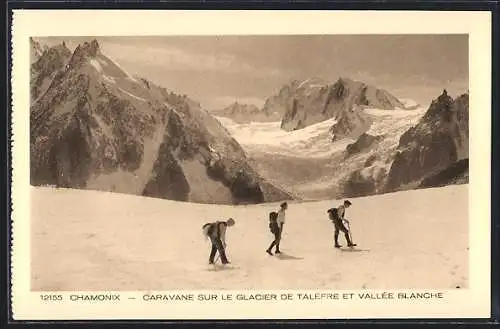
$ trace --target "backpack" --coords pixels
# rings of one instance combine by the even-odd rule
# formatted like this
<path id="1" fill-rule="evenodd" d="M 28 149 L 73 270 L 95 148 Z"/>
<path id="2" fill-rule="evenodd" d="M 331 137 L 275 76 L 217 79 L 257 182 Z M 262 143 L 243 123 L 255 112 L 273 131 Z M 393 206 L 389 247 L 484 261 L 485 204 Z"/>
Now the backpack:
<path id="1" fill-rule="evenodd" d="M 329 215 L 330 220 L 334 220 L 338 218 L 338 209 L 336 208 L 331 208 L 327 210 L 327 212 Z"/>
<path id="2" fill-rule="evenodd" d="M 276 230 L 277 232 L 278 226 L 277 221 L 278 213 L 273 211 L 269 213 L 269 228 L 271 232 L 271 233 L 275 234 Z"/>
<path id="3" fill-rule="evenodd" d="M 219 226 L 222 222 L 222 224 L 226 224 L 225 222 L 217 221 L 218 222 L 207 223 L 202 226 L 203 235 L 207 238 L 214 235 L 213 234 L 215 229 L 219 229 Z M 221 232 L 217 232 L 217 236 L 219 236 Z"/>

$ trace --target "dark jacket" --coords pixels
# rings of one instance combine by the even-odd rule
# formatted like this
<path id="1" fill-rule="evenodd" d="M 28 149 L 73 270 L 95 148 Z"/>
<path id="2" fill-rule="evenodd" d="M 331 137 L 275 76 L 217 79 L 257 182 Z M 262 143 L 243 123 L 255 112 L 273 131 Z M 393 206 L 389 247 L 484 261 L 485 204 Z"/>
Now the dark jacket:
<path id="1" fill-rule="evenodd" d="M 223 244 L 225 244 L 225 240 L 227 225 L 227 223 L 223 221 L 215 221 L 217 222 L 207 223 L 203 225 L 203 229 L 204 235 L 212 239 L 219 239 L 221 240 Z"/>

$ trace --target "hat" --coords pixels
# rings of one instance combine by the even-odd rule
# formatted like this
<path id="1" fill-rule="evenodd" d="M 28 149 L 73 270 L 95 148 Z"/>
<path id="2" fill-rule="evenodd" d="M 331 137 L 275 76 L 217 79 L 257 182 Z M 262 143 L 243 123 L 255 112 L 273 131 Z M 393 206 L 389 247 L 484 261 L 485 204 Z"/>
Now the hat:
<path id="1" fill-rule="evenodd" d="M 350 206 L 351 205 L 353 204 L 348 200 L 345 200 L 344 203 L 345 204 Z"/>

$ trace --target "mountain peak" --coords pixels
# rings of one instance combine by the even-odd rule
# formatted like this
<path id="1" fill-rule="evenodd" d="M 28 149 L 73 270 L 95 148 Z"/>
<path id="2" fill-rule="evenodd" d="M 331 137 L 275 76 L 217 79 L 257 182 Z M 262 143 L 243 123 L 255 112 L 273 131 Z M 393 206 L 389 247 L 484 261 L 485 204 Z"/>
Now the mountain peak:
<path id="1" fill-rule="evenodd" d="M 350 78 L 343 76 L 339 76 L 339 77 L 336 83 L 345 85 L 354 83 L 355 81 Z"/>
<path id="2" fill-rule="evenodd" d="M 52 49 L 55 50 L 59 52 L 63 52 L 65 53 L 70 52 L 71 54 L 71 51 L 67 46 L 65 42 L 63 40 L 63 42 L 54 46 L 48 49 Z"/>
<path id="3" fill-rule="evenodd" d="M 433 121 L 431 122 L 442 120 L 449 120 L 451 115 L 451 111 L 453 110 L 453 105 L 454 101 L 452 97 L 448 95 L 448 94 L 445 88 L 442 93 L 436 98 L 438 99 L 433 100 L 429 108 L 425 114 L 422 120 L 429 121 Z"/>
<path id="4" fill-rule="evenodd" d="M 273 109 L 270 109 L 269 102 L 266 108 L 269 111 L 278 111 L 284 113 L 281 125 L 282 129 L 290 131 L 303 128 L 309 125 L 335 117 L 345 111 L 351 111 L 357 106 L 368 106 L 384 110 L 393 110 L 397 108 L 403 108 L 403 104 L 394 96 L 383 90 L 367 84 L 341 75 L 333 84 L 321 84 L 315 83 L 313 78 L 303 81 L 297 88 L 282 89 L 276 101 Z"/>
<path id="5" fill-rule="evenodd" d="M 74 67 L 79 65 L 89 58 L 93 58 L 97 56 L 100 52 L 100 48 L 99 44 L 95 38 L 90 42 L 85 42 L 77 46 L 69 63 L 70 67 Z"/>
<path id="6" fill-rule="evenodd" d="M 99 53 L 100 49 L 99 43 L 98 43 L 96 39 L 94 39 L 90 42 L 84 42 L 83 45 L 77 47 L 77 49 L 79 48 L 81 52 L 86 54 L 89 56 L 94 57 Z"/>
<path id="7" fill-rule="evenodd" d="M 452 102 L 453 100 L 448 94 L 447 90 L 445 89 L 444 88 L 440 96 L 438 96 L 437 101 L 438 103 L 442 103 L 447 104 Z"/>
<path id="8" fill-rule="evenodd" d="M 452 100 L 453 101 L 452 97 L 449 96 L 446 89 L 443 89 L 443 91 L 439 97 L 438 95 L 437 101 L 438 103 L 447 104 L 451 104 Z"/>
<path id="9" fill-rule="evenodd" d="M 223 111 L 239 112 L 258 111 L 259 109 L 253 104 L 249 104 L 241 103 L 237 100 L 235 101 L 223 109 Z"/>

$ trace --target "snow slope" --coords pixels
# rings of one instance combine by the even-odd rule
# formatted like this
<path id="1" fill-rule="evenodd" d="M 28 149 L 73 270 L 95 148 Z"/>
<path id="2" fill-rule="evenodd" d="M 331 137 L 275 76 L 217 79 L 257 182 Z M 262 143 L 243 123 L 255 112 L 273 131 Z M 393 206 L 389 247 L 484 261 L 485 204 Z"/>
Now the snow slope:
<path id="1" fill-rule="evenodd" d="M 195 289 L 358 289 L 411 288 L 442 289 L 468 286 L 468 184 L 432 189 L 408 191 L 354 199 L 347 217 L 351 219 L 354 239 L 365 252 L 342 252 L 333 248 L 333 227 L 326 214 L 326 210 L 337 203 L 332 201 L 290 203 L 282 244 L 283 258 L 271 257 L 264 252 L 271 240 L 267 218 L 268 212 L 277 208 L 277 204 L 266 204 L 243 206 L 206 205 L 171 201 L 116 193 L 34 187 L 31 188 L 32 275 L 31 290 L 142 290 Z M 235 217 L 236 225 L 228 231 L 228 253 L 234 267 L 214 272 L 208 264 L 209 244 L 202 236 L 201 227 L 206 221 Z"/>

